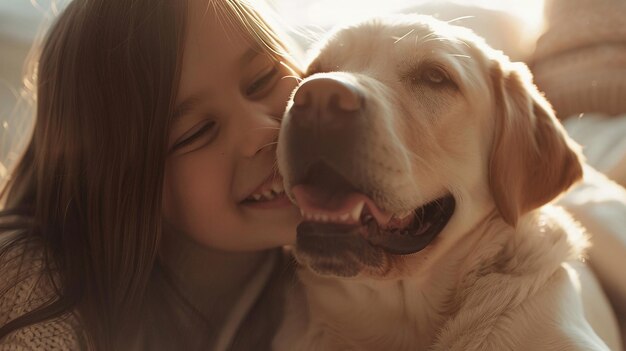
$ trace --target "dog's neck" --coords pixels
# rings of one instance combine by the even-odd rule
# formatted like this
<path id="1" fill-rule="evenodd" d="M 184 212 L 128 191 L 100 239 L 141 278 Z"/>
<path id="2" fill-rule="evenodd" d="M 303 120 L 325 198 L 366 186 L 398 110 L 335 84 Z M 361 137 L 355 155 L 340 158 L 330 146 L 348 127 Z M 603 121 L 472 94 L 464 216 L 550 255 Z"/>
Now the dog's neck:
<path id="1" fill-rule="evenodd" d="M 328 345 L 343 345 L 351 349 L 375 350 L 390 349 L 426 349 L 433 344 L 438 333 L 445 323 L 456 314 L 465 300 L 465 296 L 480 276 L 496 271 L 509 264 L 509 260 L 527 259 L 509 256 L 520 254 L 530 256 L 543 245 L 546 235 L 539 236 L 523 232 L 527 229 L 537 231 L 538 214 L 530 214 L 528 226 L 521 224 L 515 229 L 509 226 L 497 216 L 490 216 L 463 236 L 463 240 L 428 265 L 428 269 L 417 271 L 409 277 L 400 279 L 342 279 L 322 277 L 305 269 L 299 274 L 304 287 L 308 308 L 309 337 L 327 350 Z M 554 258 L 554 270 L 567 257 L 569 248 L 565 234 L 559 234 L 562 248 Z M 548 238 L 552 244 L 555 238 Z M 333 335 L 342 336 L 335 339 Z M 318 333 L 315 337 L 310 333 Z"/>

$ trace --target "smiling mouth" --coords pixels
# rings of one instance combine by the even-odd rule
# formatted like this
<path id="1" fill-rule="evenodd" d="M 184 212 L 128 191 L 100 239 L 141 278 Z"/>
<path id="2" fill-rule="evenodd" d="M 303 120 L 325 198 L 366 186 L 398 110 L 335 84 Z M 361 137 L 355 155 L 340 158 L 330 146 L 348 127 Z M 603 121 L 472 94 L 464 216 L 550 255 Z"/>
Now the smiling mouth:
<path id="1" fill-rule="evenodd" d="M 272 177 L 267 180 L 247 197 L 241 202 L 244 204 L 250 204 L 268 202 L 285 196 L 285 192 L 282 178 L 278 176 L 276 177 Z"/>
<path id="2" fill-rule="evenodd" d="M 298 227 L 298 250 L 317 257 L 336 257 L 338 252 L 351 251 L 355 240 L 365 240 L 369 245 L 383 250 L 391 254 L 402 255 L 411 254 L 422 250 L 429 245 L 438 234 L 443 230 L 454 213 L 456 203 L 452 194 L 440 197 L 411 210 L 393 214 L 381 209 L 371 197 L 359 191 L 344 178 L 326 166 L 316 168 L 317 180 L 294 186 L 291 190 L 305 220 Z M 347 246 L 343 248 L 335 247 L 345 242 Z M 351 257 L 358 253 L 352 252 Z"/>

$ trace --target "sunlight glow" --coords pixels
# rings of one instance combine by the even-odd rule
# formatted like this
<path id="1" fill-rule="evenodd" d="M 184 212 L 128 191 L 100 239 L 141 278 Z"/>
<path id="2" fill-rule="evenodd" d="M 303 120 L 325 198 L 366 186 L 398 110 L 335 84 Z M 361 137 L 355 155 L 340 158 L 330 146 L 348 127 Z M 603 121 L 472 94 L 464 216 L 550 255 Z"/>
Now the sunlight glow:
<path id="1" fill-rule="evenodd" d="M 427 0 L 388 0 L 384 1 L 376 0 L 320 0 L 316 1 L 298 0 L 271 0 L 281 15 L 285 17 L 290 24 L 298 26 L 307 25 L 326 27 L 347 21 L 355 21 L 377 15 L 394 12 L 409 7 L 429 3 Z M 469 6 L 475 6 L 504 11 L 520 17 L 529 27 L 536 28 L 540 25 L 544 0 L 457 0 L 449 2 Z M 442 3 L 435 1 L 430 1 L 430 3 Z"/>

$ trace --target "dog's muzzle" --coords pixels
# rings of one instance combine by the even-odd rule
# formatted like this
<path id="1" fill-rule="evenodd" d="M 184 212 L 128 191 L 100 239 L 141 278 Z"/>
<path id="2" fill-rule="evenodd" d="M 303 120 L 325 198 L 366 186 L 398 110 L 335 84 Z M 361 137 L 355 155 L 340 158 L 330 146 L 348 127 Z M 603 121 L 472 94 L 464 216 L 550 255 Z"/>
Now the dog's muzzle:
<path id="1" fill-rule="evenodd" d="M 383 209 L 373 200 L 372 181 L 363 170 L 374 166 L 367 149 L 368 113 L 364 94 L 348 80 L 323 75 L 319 77 L 313 76 L 303 82 L 294 94 L 292 106 L 287 113 L 283 122 L 282 142 L 286 144 L 284 156 L 288 171 L 286 175 L 290 184 L 289 192 L 302 210 L 305 221 L 298 228 L 296 255 L 307 256 L 309 266 L 321 273 L 329 273 L 344 276 L 355 276 L 362 265 L 371 266 L 381 265 L 383 252 L 390 254 L 410 254 L 424 249 L 444 227 L 454 212 L 455 200 L 449 194 L 405 213 L 391 213 Z"/>

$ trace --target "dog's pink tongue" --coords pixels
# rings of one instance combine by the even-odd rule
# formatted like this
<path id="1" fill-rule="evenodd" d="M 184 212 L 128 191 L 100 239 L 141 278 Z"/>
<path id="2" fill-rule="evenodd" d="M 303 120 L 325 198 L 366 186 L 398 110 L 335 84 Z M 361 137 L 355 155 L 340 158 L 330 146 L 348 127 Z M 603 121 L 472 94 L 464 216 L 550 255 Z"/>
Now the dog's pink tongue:
<path id="1" fill-rule="evenodd" d="M 347 223 L 358 223 L 362 211 L 365 206 L 380 225 L 386 225 L 393 216 L 378 208 L 373 200 L 361 193 L 356 192 L 346 193 L 341 193 L 325 191 L 318 187 L 307 185 L 297 185 L 291 189 L 298 205 L 303 213 L 318 216 L 327 216 L 330 218 L 348 218 Z"/>

